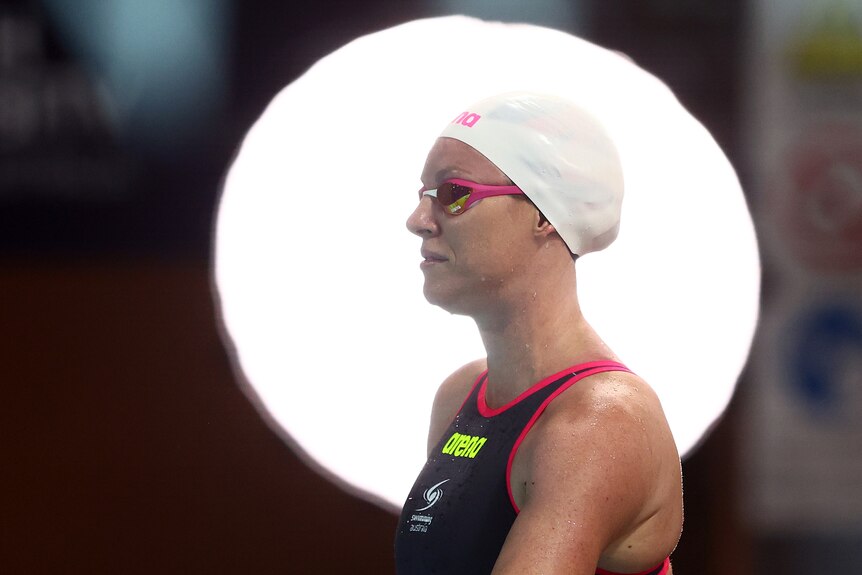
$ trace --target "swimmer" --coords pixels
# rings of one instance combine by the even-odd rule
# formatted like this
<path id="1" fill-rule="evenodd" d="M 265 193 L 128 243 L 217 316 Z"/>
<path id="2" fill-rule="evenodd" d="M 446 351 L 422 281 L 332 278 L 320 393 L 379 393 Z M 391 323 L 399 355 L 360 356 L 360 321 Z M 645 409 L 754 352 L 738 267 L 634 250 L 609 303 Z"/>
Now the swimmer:
<path id="1" fill-rule="evenodd" d="M 520 92 L 497 95 L 477 103 L 453 119 L 432 146 L 423 169 L 417 207 L 407 220 L 408 230 L 420 238 L 425 298 L 445 310 L 474 319 L 487 354 L 452 373 L 439 387 L 433 404 L 428 441 L 428 459 L 404 505 L 395 540 L 397 574 L 508 575 L 531 573 L 578 575 L 609 574 L 672 574 L 669 558 L 680 536 L 683 521 L 681 468 L 678 452 L 658 397 L 602 340 L 582 314 L 576 292 L 577 258 L 611 245 L 619 230 L 623 189 L 622 167 L 614 142 L 598 120 L 569 101 L 546 94 Z M 423 339 L 420 324 L 415 335 L 431 363 L 460 342 Z M 632 284 L 650 279 L 631 277 Z"/>

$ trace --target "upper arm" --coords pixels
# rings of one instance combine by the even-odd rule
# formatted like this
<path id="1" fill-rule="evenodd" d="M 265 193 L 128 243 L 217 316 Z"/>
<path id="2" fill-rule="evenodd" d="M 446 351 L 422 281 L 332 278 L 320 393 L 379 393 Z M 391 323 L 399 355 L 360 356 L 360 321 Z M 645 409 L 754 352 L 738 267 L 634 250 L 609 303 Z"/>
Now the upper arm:
<path id="1" fill-rule="evenodd" d="M 427 451 L 429 455 L 459 410 L 470 391 L 476 379 L 487 368 L 486 359 L 479 359 L 465 365 L 454 372 L 441 384 L 436 393 L 432 408 L 430 426 L 427 443 Z"/>
<path id="2" fill-rule="evenodd" d="M 515 573 L 542 573 L 593 574 L 606 551 L 655 513 L 659 499 L 655 495 L 656 483 L 662 481 L 665 452 L 672 458 L 676 447 L 667 448 L 668 435 L 662 430 L 664 418 L 659 406 L 658 415 L 649 398 L 634 397 L 614 386 L 594 386 L 583 393 L 573 394 L 558 405 L 552 404 L 529 434 L 517 456 L 527 472 L 521 476 L 527 483 L 522 507 L 501 552 L 494 570 L 495 575 Z M 663 543 L 647 553 L 656 554 L 654 566 L 665 557 Z"/>

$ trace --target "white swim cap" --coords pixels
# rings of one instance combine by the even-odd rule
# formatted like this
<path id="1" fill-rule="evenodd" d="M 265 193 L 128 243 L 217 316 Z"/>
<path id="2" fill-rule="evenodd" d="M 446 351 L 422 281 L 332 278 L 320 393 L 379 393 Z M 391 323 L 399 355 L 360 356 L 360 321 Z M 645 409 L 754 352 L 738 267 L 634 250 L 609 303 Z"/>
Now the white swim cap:
<path id="1" fill-rule="evenodd" d="M 528 92 L 510 92 L 482 100 L 455 118 L 439 136 L 461 140 L 480 152 L 508 176 L 529 198 L 556 229 L 572 253 L 578 256 L 605 248 L 612 243 L 618 233 L 623 192 L 623 173 L 616 146 L 600 122 L 590 114 L 570 101 L 551 95 Z"/>

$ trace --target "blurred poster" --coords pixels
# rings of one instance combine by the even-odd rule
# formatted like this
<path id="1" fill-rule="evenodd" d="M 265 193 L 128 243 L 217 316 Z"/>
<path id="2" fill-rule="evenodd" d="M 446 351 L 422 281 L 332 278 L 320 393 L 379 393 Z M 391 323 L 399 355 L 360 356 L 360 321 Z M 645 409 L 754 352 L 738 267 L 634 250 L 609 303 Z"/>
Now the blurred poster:
<path id="1" fill-rule="evenodd" d="M 40 254 L 149 253 L 161 256 L 194 250 L 199 254 L 208 252 L 212 203 L 224 163 L 235 144 L 235 123 L 227 108 L 231 76 L 232 3 L 227 0 L 0 0 L 0 254 Z"/>
<path id="2" fill-rule="evenodd" d="M 0 199 L 2 203 L 38 200 L 100 200 L 125 194 L 128 182 L 128 162 L 117 144 L 115 125 L 112 116 L 112 101 L 96 81 L 76 62 L 62 56 L 51 40 L 44 22 L 35 9 L 0 7 Z"/>
<path id="3" fill-rule="evenodd" d="M 749 398 L 744 420 L 744 515 L 760 533 L 836 533 L 862 529 L 862 3 L 841 1 L 760 0 L 755 11 L 749 66 L 747 118 L 753 186 L 752 205 L 762 245 L 765 277 L 761 327 L 752 356 Z"/>

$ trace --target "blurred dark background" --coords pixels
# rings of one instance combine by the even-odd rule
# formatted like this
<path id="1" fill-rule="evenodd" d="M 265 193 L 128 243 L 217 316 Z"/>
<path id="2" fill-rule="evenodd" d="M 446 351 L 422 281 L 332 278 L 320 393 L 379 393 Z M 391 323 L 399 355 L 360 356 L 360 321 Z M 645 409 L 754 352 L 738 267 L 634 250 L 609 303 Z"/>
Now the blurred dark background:
<path id="1" fill-rule="evenodd" d="M 395 516 L 340 491 L 307 468 L 261 419 L 239 389 L 218 331 L 210 283 L 211 233 L 219 184 L 238 143 L 272 97 L 321 57 L 358 36 L 413 19 L 455 12 L 457 3 L 409 0 L 287 2 L 226 0 L 2 1 L 0 7 L 0 314 L 3 358 L 0 428 L 0 573 L 391 573 Z M 575 21 L 556 23 L 598 44 L 624 52 L 669 84 L 684 104 L 712 131 L 747 185 L 753 168 L 745 144 L 742 108 L 745 90 L 744 57 L 751 14 L 746 1 L 581 0 Z M 740 516 L 740 405 L 747 398 L 743 390 L 713 434 L 684 464 L 686 524 L 674 562 L 676 574 L 771 572 L 782 546 L 756 534 Z"/>

